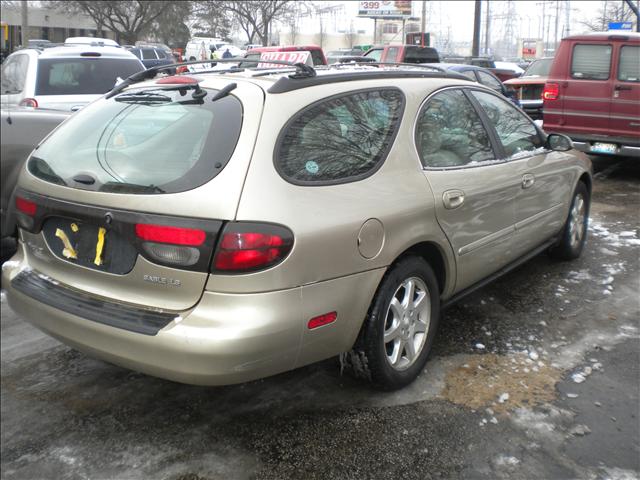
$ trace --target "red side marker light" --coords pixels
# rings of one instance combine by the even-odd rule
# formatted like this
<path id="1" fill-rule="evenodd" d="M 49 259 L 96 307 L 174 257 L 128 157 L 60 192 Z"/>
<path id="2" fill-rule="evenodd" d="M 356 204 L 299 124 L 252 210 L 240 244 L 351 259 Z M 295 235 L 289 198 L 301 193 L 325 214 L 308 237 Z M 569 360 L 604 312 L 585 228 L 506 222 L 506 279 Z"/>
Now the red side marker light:
<path id="1" fill-rule="evenodd" d="M 31 217 L 35 215 L 37 208 L 37 204 L 31 201 L 25 199 L 21 197 L 16 197 L 15 202 L 16 208 L 21 212 Z"/>
<path id="2" fill-rule="evenodd" d="M 160 243 L 166 243 L 175 245 L 198 246 L 203 244 L 206 239 L 206 232 L 202 230 L 169 226 L 156 225 L 150 224 L 136 224 L 135 229 L 137 237 L 143 240 Z"/>
<path id="3" fill-rule="evenodd" d="M 314 329 L 335 322 L 337 318 L 337 312 L 333 311 L 335 312 L 330 312 L 313 318 L 309 320 L 308 325 L 308 329 Z"/>

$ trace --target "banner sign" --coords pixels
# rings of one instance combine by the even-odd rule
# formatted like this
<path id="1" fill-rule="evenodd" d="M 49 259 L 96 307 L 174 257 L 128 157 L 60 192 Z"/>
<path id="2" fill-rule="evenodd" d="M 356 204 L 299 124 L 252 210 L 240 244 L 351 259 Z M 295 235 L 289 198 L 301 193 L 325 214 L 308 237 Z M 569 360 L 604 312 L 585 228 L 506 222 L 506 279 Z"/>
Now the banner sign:
<path id="1" fill-rule="evenodd" d="M 275 64 L 269 63 L 268 60 L 285 61 L 295 63 L 309 64 L 310 55 L 310 51 L 286 51 L 282 52 L 262 52 L 260 56 L 260 63 L 257 64 L 257 68 L 292 68 L 287 65 Z"/>
<path id="2" fill-rule="evenodd" d="M 381 18 L 397 18 L 410 17 L 412 12 L 411 1 L 409 0 L 396 0 L 384 1 L 381 0 L 377 1 L 360 1 L 358 16 Z"/>

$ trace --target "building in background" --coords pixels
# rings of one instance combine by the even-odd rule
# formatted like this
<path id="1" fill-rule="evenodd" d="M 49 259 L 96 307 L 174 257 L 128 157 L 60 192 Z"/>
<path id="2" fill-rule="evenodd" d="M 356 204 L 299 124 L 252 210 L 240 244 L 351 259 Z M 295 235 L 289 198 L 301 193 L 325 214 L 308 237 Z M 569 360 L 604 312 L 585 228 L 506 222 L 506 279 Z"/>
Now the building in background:
<path id="1" fill-rule="evenodd" d="M 28 12 L 29 34 L 28 38 L 48 40 L 53 43 L 62 43 L 67 37 L 82 36 L 98 36 L 96 23 L 89 17 L 82 15 L 71 15 L 39 7 L 30 6 Z M 21 45 L 21 10 L 19 5 L 3 5 L 1 12 L 1 19 L 2 49 L 5 54 L 11 53 Z M 104 28 L 100 37 L 116 39 L 116 34 Z"/>

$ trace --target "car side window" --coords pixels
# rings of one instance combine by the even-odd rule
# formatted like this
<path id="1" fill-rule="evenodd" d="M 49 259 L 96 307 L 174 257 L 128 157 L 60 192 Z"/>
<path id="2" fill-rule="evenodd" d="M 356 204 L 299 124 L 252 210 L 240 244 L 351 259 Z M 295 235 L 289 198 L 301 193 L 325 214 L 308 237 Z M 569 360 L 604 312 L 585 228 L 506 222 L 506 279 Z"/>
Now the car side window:
<path id="1" fill-rule="evenodd" d="M 274 163 L 277 170 L 284 179 L 297 185 L 336 184 L 359 180 L 374 173 L 383 163 L 396 135 L 404 108 L 404 97 L 400 90 L 393 88 L 352 92 L 329 98 L 313 104 L 299 112 L 289 121 L 280 134 L 276 148 Z"/>
<path id="2" fill-rule="evenodd" d="M 142 59 L 145 60 L 153 60 L 157 59 L 154 49 L 142 49 Z"/>
<path id="3" fill-rule="evenodd" d="M 472 81 L 475 82 L 477 82 L 477 80 L 473 70 L 466 70 L 462 71 L 459 71 L 457 72 L 468 78 Z"/>
<path id="4" fill-rule="evenodd" d="M 625 45 L 621 47 L 618 71 L 618 80 L 630 82 L 640 82 L 640 46 L 635 46 Z"/>
<path id="5" fill-rule="evenodd" d="M 374 59 L 375 62 L 380 62 L 383 50 L 381 49 L 374 49 L 376 50 L 371 50 L 367 53 L 366 57 Z"/>
<path id="6" fill-rule="evenodd" d="M 574 46 L 571 64 L 571 76 L 576 79 L 597 80 L 605 80 L 609 78 L 612 51 L 612 45 L 590 44 L 579 44 Z"/>
<path id="7" fill-rule="evenodd" d="M 487 86 L 491 88 L 496 91 L 501 92 L 502 90 L 502 86 L 500 82 L 496 78 L 491 75 L 487 73 L 482 71 L 478 71 L 477 73 L 482 84 Z"/>
<path id="8" fill-rule="evenodd" d="M 418 116 L 415 134 L 416 147 L 424 167 L 440 168 L 445 167 L 458 167 L 495 159 L 489 136 L 482 123 L 480 118 L 470 102 L 461 90 L 447 90 L 436 94 L 424 105 Z"/>
<path id="9" fill-rule="evenodd" d="M 472 94 L 483 109 L 495 129 L 500 141 L 504 148 L 507 158 L 511 157 L 522 152 L 530 152 L 542 147 L 544 143 L 537 130 L 531 120 L 522 113 L 509 102 L 489 93 L 473 90 Z"/>
<path id="10" fill-rule="evenodd" d="M 2 66 L 0 87 L 2 94 L 17 94 L 22 92 L 25 86 L 26 79 L 29 60 L 27 55 L 20 54 L 6 60 L 6 61 Z"/>

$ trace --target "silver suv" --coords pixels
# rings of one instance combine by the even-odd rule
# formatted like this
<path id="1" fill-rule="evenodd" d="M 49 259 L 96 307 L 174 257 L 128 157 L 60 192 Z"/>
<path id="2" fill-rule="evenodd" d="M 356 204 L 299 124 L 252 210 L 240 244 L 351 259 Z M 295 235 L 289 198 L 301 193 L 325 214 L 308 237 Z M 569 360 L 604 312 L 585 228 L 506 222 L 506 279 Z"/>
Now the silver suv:
<path id="1" fill-rule="evenodd" d="M 441 308 L 545 249 L 566 260 L 580 256 L 585 240 L 592 180 L 590 161 L 562 135 L 544 135 L 522 111 L 490 89 L 452 74 L 422 68 L 357 66 L 314 69 L 301 64 L 286 69 L 250 69 L 161 77 L 137 84 L 132 79 L 67 120 L 33 152 L 20 178 L 15 200 L 20 230 L 19 252 L 2 270 L 9 304 L 21 316 L 62 341 L 89 354 L 135 370 L 186 383 L 216 385 L 236 383 L 279 373 L 336 355 L 381 388 L 394 389 L 410 383 L 423 369 L 435 336 Z"/>
<path id="2" fill-rule="evenodd" d="M 119 47 L 95 45 L 74 45 L 47 48 L 43 50 L 31 49 L 18 50 L 5 59 L 2 65 L 1 76 L 1 101 L 3 106 L 18 105 L 63 110 L 77 110 L 111 90 L 120 78 L 126 78 L 145 69 L 140 60 L 131 53 Z"/>

